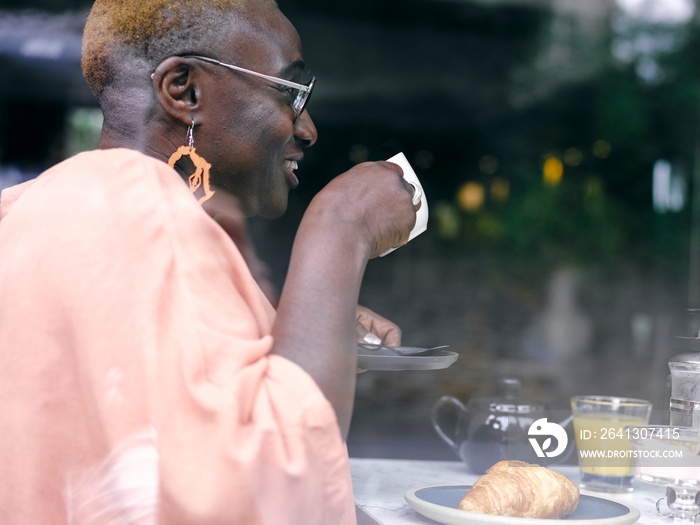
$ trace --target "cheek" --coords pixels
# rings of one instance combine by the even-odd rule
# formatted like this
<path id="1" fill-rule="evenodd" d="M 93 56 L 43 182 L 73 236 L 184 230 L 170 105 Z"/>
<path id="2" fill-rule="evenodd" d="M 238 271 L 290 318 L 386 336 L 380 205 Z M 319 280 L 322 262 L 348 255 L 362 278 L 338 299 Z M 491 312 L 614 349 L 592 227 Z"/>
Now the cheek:
<path id="1" fill-rule="evenodd" d="M 281 106 L 277 103 L 272 102 L 268 107 L 262 107 L 252 115 L 246 126 L 256 134 L 259 140 L 265 140 L 270 143 L 275 144 L 283 143 L 290 139 L 293 135 L 293 123 L 286 111 L 286 107 Z"/>
<path id="2" fill-rule="evenodd" d="M 215 133 L 214 146 L 217 158 L 220 158 L 223 166 L 237 166 L 250 168 L 260 161 L 259 156 L 259 146 L 262 141 L 262 135 L 265 129 L 260 126 L 260 121 L 249 114 L 243 113 L 238 113 L 225 122 L 220 122 L 219 126 Z"/>
<path id="3" fill-rule="evenodd" d="M 260 109 L 256 111 L 252 111 L 240 116 L 238 120 L 230 125 L 227 135 L 233 139 L 235 145 L 246 150 L 263 152 L 272 150 L 286 142 L 288 137 L 292 136 L 292 126 L 286 126 L 279 110 L 274 111 Z"/>
<path id="4" fill-rule="evenodd" d="M 263 113 L 248 126 L 246 133 L 250 153 L 258 155 L 257 161 L 259 165 L 258 170 L 265 179 L 269 180 L 280 175 L 284 160 L 290 153 L 289 145 L 293 140 L 293 126 L 291 122 L 278 108 L 274 113 Z"/>
<path id="5" fill-rule="evenodd" d="M 291 120 L 274 101 L 264 101 L 267 103 L 245 107 L 240 111 L 221 114 L 213 123 L 212 142 L 206 146 L 212 157 L 208 160 L 212 165 L 212 182 L 221 188 L 247 199 L 262 197 L 258 194 L 270 191 L 274 186 L 278 185 L 284 159 L 289 153 L 289 144 L 293 139 L 294 128 Z"/>

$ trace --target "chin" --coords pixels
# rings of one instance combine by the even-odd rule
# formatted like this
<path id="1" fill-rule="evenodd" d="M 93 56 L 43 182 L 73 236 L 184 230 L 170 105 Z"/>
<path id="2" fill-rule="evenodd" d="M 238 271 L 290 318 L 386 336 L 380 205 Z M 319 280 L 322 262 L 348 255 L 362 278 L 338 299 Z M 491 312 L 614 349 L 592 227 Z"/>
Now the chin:
<path id="1" fill-rule="evenodd" d="M 284 205 L 272 207 L 266 207 L 261 209 L 257 215 L 267 219 L 275 219 L 280 217 L 286 213 L 287 207 L 287 202 L 285 201 Z"/>
<path id="2" fill-rule="evenodd" d="M 257 200 L 257 209 L 255 214 L 267 219 L 275 219 L 284 215 L 288 208 L 289 196 L 289 191 L 281 191 L 278 187 L 277 189 L 270 191 L 263 197 Z"/>

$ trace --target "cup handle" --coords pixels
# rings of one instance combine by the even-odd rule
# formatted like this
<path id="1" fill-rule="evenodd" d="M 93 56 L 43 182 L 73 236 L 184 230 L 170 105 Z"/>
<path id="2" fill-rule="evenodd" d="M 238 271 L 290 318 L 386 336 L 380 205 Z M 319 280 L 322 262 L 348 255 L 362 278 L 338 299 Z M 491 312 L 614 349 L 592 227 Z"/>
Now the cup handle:
<path id="1" fill-rule="evenodd" d="M 456 428 L 455 431 L 455 436 L 451 437 L 443 430 L 439 422 L 439 417 L 445 406 L 451 405 L 460 410 L 459 414 L 466 411 L 466 407 L 459 401 L 455 398 L 450 396 L 443 396 L 433 406 L 431 413 L 431 421 L 435 430 L 442 440 L 446 442 L 456 453 L 458 450 L 458 446 L 455 441 L 456 437 Z"/>

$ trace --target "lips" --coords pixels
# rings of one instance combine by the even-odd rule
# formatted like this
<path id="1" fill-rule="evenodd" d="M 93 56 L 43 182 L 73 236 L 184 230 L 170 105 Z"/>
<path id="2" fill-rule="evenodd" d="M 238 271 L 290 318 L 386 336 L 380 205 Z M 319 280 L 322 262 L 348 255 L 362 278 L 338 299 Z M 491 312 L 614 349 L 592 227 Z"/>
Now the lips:
<path id="1" fill-rule="evenodd" d="M 299 184 L 299 180 L 294 172 L 298 167 L 297 161 L 293 160 L 284 160 L 284 169 L 287 180 L 289 184 L 292 189 L 296 188 Z"/>

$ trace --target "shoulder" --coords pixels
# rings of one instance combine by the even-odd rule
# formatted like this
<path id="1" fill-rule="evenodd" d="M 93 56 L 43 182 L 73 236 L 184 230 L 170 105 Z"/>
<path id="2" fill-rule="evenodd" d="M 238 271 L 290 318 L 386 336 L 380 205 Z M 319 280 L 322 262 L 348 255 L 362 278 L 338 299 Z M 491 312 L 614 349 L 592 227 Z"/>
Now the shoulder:
<path id="1" fill-rule="evenodd" d="M 186 184 L 178 174 L 164 162 L 134 150 L 119 148 L 90 151 L 78 154 L 56 165 L 39 176 L 32 188 L 33 195 L 40 200 L 49 199 L 61 204 L 63 208 L 72 207 L 76 213 L 85 212 L 92 214 L 123 212 L 129 214 L 143 212 L 168 205 L 183 206 L 195 212 L 201 211 L 189 192 Z"/>
<path id="2" fill-rule="evenodd" d="M 174 227 L 168 224 L 182 219 L 199 223 L 211 222 L 189 191 L 186 183 L 173 169 L 163 162 L 139 152 L 127 149 L 109 149 L 80 153 L 54 166 L 35 179 L 14 201 L 11 212 L 3 220 L 8 226 L 12 223 L 26 231 L 37 229 L 65 233 L 71 231 L 85 240 L 106 235 L 113 238 L 121 233 L 132 237 L 153 235 L 149 228 L 171 235 Z"/>
<path id="3" fill-rule="evenodd" d="M 172 168 L 163 162 L 138 151 L 122 148 L 96 150 L 80 153 L 58 164 L 45 172 L 39 178 L 51 178 L 59 174 L 64 177 L 70 177 L 71 173 L 75 178 L 84 177 L 91 177 L 95 182 L 102 181 L 101 177 L 108 176 L 122 183 L 134 179 L 161 174 L 176 182 L 179 178 Z"/>

